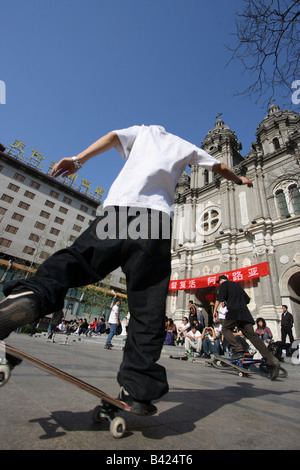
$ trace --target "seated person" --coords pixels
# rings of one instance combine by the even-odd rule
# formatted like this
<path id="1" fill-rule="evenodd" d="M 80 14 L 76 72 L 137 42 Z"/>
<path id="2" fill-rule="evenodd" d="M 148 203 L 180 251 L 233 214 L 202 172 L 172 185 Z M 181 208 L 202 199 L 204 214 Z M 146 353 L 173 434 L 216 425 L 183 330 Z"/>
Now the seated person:
<path id="1" fill-rule="evenodd" d="M 179 343 L 183 344 L 184 342 L 184 335 L 188 332 L 190 328 L 190 324 L 187 317 L 184 317 L 182 321 L 182 324 L 178 327 L 177 332 L 177 339 L 176 343 L 179 344 Z"/>
<path id="2" fill-rule="evenodd" d="M 201 334 L 199 330 L 197 328 L 195 324 L 192 324 L 191 329 L 191 330 L 184 335 L 185 341 L 184 346 L 185 344 L 185 349 L 187 353 L 188 354 L 190 350 L 196 351 L 196 356 L 200 357 L 201 356 L 202 344 Z"/>
<path id="3" fill-rule="evenodd" d="M 257 318 L 256 323 L 257 325 L 256 332 L 260 337 L 263 341 L 265 341 L 273 338 L 273 336 L 271 330 L 266 326 L 266 322 L 263 318 L 259 317 L 261 318 Z"/>
<path id="4" fill-rule="evenodd" d="M 166 327 L 166 333 L 165 344 L 168 345 L 174 345 L 177 337 L 177 329 L 175 324 L 174 323 L 172 318 L 170 318 L 167 320 Z"/>
<path id="5" fill-rule="evenodd" d="M 211 358 L 210 354 L 218 355 L 219 354 L 220 346 L 220 339 L 219 337 L 222 329 L 210 327 L 206 327 L 206 329 L 205 327 L 201 336 L 202 339 L 203 355 L 204 358 Z"/>

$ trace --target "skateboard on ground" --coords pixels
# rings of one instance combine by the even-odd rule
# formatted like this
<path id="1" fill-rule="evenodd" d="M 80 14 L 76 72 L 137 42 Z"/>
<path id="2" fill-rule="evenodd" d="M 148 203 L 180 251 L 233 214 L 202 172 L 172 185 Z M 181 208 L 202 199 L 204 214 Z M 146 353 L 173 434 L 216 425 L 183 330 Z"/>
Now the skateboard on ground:
<path id="1" fill-rule="evenodd" d="M 182 360 L 184 361 L 188 360 L 188 355 L 174 356 L 176 355 L 170 355 L 169 358 L 172 359 Z"/>
<path id="2" fill-rule="evenodd" d="M 231 361 L 223 356 L 215 355 L 214 360 L 211 362 L 212 366 L 218 369 L 226 370 L 227 366 L 237 370 L 240 377 L 245 377 L 249 376 L 249 374 L 254 373 L 245 368 L 236 364 L 235 362 Z"/>
<path id="3" fill-rule="evenodd" d="M 18 365 L 24 360 L 56 377 L 57 377 L 78 387 L 95 396 L 101 400 L 100 405 L 96 406 L 93 412 L 93 421 L 98 423 L 103 419 L 110 423 L 110 432 L 114 438 L 122 438 L 126 430 L 126 422 L 124 418 L 120 416 L 114 416 L 121 410 L 131 412 L 131 407 L 124 402 L 117 399 L 107 394 L 101 390 L 63 371 L 53 366 L 2 342 L 0 342 L 0 387 L 5 385 L 9 379 L 13 368 Z"/>

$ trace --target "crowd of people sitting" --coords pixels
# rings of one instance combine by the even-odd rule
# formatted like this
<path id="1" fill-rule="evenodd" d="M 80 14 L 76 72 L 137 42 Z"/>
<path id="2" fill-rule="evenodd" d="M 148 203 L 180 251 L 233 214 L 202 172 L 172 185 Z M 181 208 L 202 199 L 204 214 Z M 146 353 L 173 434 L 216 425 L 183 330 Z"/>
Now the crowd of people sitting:
<path id="1" fill-rule="evenodd" d="M 101 335 L 107 332 L 107 327 L 104 316 L 98 319 L 96 318 L 89 324 L 86 319 L 83 319 L 67 321 L 63 318 L 63 312 L 57 312 L 58 315 L 53 314 L 52 320 L 49 325 L 48 332 L 48 339 L 52 338 L 54 333 L 61 333 L 83 335 L 89 336 L 94 335 Z M 55 316 L 59 321 L 55 322 Z"/>
<path id="2" fill-rule="evenodd" d="M 208 326 L 206 326 L 204 316 L 201 309 L 196 310 L 192 302 L 190 302 L 190 315 L 183 317 L 181 324 L 176 326 L 172 318 L 165 317 L 165 328 L 166 334 L 165 341 L 165 345 L 179 346 L 183 348 L 185 355 L 191 355 L 205 359 L 210 359 L 212 355 L 223 355 L 230 356 L 231 347 L 227 342 L 222 334 L 223 312 L 225 316 L 224 305 L 220 306 L 219 318 L 212 320 Z M 273 335 L 265 320 L 261 317 L 256 320 L 255 331 L 264 342 L 273 343 Z M 235 328 L 234 334 L 238 341 L 242 343 L 247 355 L 252 356 L 257 352 L 252 344 L 248 343 L 239 328 Z M 277 345 L 281 342 L 275 342 L 278 351 L 274 351 L 277 357 L 282 360 L 282 349 Z"/>

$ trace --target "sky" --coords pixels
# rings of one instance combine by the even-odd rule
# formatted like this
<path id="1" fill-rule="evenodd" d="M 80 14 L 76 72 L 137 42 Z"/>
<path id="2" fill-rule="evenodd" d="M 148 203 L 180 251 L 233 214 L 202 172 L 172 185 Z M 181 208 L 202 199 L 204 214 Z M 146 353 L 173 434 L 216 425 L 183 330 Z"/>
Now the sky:
<path id="1" fill-rule="evenodd" d="M 242 11 L 244 0 L 95 0 L 0 0 L 1 33 L 0 46 L 0 80 L 5 83 L 5 104 L 0 104 L 0 142 L 7 147 L 17 139 L 26 144 L 25 155 L 29 158 L 34 149 L 46 157 L 42 164 L 45 173 L 52 161 L 78 154 L 107 132 L 137 124 L 160 124 L 168 131 L 200 146 L 208 131 L 214 127 L 217 114 L 222 112 L 222 119 L 236 134 L 243 147 L 242 156 L 250 151 L 257 127 L 267 114 L 267 106 L 249 98 L 233 96 L 249 84 L 249 77 L 244 75 L 241 64 L 233 63 L 225 67 L 231 55 L 225 45 L 234 43 L 235 12 Z M 91 189 L 100 185 L 107 191 L 124 163 L 115 149 L 105 154 L 90 160 L 80 171 L 80 177 L 91 182 Z M 278 95 L 276 102 L 280 107 L 283 102 Z M 291 105 L 291 109 L 299 112 L 299 107 Z"/>

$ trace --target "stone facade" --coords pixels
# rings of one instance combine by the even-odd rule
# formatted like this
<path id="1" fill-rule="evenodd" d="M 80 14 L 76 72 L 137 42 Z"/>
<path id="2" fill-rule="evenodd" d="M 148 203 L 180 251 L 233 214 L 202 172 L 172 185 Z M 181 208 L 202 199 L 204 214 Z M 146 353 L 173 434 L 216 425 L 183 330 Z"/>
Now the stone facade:
<path id="1" fill-rule="evenodd" d="M 172 247 L 172 272 L 171 279 L 188 279 L 222 273 L 268 261 L 270 275 L 242 282 L 243 286 L 252 300 L 249 307 L 254 318 L 262 316 L 266 320 L 276 339 L 280 339 L 280 329 L 281 305 L 286 304 L 294 316 L 295 324 L 294 329 L 295 337 L 300 337 L 300 194 L 299 190 L 300 162 L 300 115 L 294 111 L 281 110 L 274 103 L 269 109 L 268 114 L 258 126 L 255 140 L 249 153 L 244 158 L 240 153 L 242 147 L 233 131 L 219 118 L 212 129 L 202 142 L 202 148 L 231 167 L 239 176 L 246 175 L 253 181 L 253 189 L 234 184 L 197 166 L 192 166 L 190 174 L 184 173 L 177 185 Z M 188 311 L 188 300 L 192 300 L 203 309 L 208 318 L 212 307 L 206 298 L 207 294 L 217 292 L 216 287 L 211 288 L 174 291 L 170 291 L 167 303 L 167 315 L 172 317 L 178 322 Z"/>

